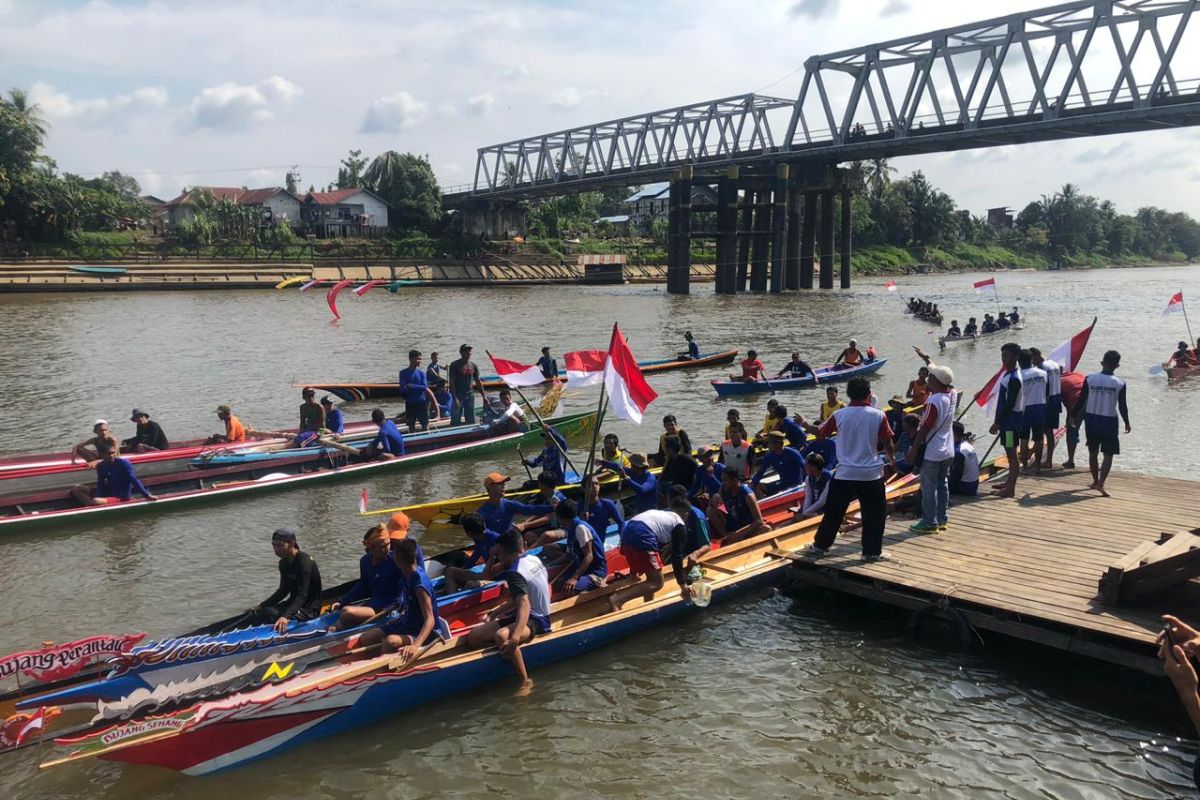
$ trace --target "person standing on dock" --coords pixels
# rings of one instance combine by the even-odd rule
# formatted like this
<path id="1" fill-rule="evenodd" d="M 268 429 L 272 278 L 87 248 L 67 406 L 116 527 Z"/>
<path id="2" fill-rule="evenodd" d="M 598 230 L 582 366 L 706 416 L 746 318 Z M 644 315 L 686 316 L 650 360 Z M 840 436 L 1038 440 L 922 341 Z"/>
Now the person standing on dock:
<path id="1" fill-rule="evenodd" d="M 1004 449 L 1008 460 L 1008 474 L 1004 483 L 992 491 L 997 497 L 1014 498 L 1019 468 L 1018 440 L 1023 419 L 1024 404 L 1020 370 L 1018 366 L 1019 344 L 1009 342 L 1001 347 L 1001 356 L 1004 373 L 999 380 L 995 417 L 989 432 L 999 436 L 1001 445 Z"/>
<path id="2" fill-rule="evenodd" d="M 1032 450 L 1033 468 L 1037 474 L 1041 474 L 1046 411 L 1048 399 L 1048 379 L 1045 371 L 1034 365 L 1031 351 L 1022 349 L 1018 354 L 1018 363 L 1021 368 L 1023 402 L 1025 407 L 1022 416 L 1020 436 L 1020 448 L 1021 468 L 1027 472 L 1030 458 L 1030 442 L 1032 439 Z"/>
<path id="3" fill-rule="evenodd" d="M 869 563 L 883 558 L 882 548 L 887 503 L 884 476 L 885 463 L 894 462 L 893 433 L 883 412 L 869 405 L 871 385 L 864 377 L 851 378 L 847 388 L 850 405 L 836 412 L 820 427 L 818 435 L 823 438 L 835 437 L 838 466 L 831 483 L 825 512 L 813 543 L 805 550 L 809 556 L 818 557 L 825 555 L 833 543 L 843 522 L 850 502 L 855 499 L 859 500 L 862 523 L 862 559 Z M 879 452 L 881 447 L 886 451 L 886 462 Z"/>
<path id="4" fill-rule="evenodd" d="M 1045 456 L 1041 466 L 1046 469 L 1053 469 L 1052 457 L 1056 439 L 1056 432 L 1061 423 L 1062 408 L 1062 367 L 1056 362 L 1043 356 L 1038 348 L 1029 347 L 1033 365 L 1043 370 L 1046 375 L 1046 402 L 1043 435 Z"/>
<path id="5" fill-rule="evenodd" d="M 949 477 L 955 454 L 952 425 L 954 420 L 953 372 L 950 368 L 936 365 L 929 368 L 927 383 L 929 392 L 916 437 L 907 455 L 907 460 L 919 471 L 922 513 L 922 519 L 910 527 L 910 531 L 916 533 L 944 532 L 948 527 Z"/>
<path id="6" fill-rule="evenodd" d="M 1124 424 L 1124 433 L 1132 433 L 1126 397 L 1126 383 L 1114 374 L 1120 363 L 1119 351 L 1108 350 L 1101 360 L 1102 371 L 1088 375 L 1084 381 L 1079 401 L 1073 415 L 1078 419 L 1082 415 L 1084 422 L 1089 459 L 1089 466 L 1093 481 L 1089 488 L 1098 490 L 1102 496 L 1109 496 L 1104 487 L 1114 456 L 1120 452 L 1118 429 L 1118 413 Z M 1101 466 L 1099 456 L 1102 452 L 1105 457 Z"/>
<path id="7" fill-rule="evenodd" d="M 405 402 L 405 417 L 409 433 L 413 434 L 419 424 L 422 431 L 427 431 L 429 424 L 429 404 L 432 403 L 436 411 L 438 406 L 437 399 L 429 387 L 425 371 L 421 366 L 422 354 L 415 349 L 408 352 L 409 366 L 399 372 L 398 380 L 399 390 Z"/>
<path id="8" fill-rule="evenodd" d="M 481 396 L 485 394 L 478 368 L 471 359 L 473 348 L 466 344 L 459 347 L 460 358 L 450 363 L 448 377 L 452 399 L 451 406 L 451 426 L 463 424 L 475 425 L 475 408 L 473 394 L 476 388 Z"/>
<path id="9" fill-rule="evenodd" d="M 1067 460 L 1061 465 L 1065 469 L 1075 469 L 1074 457 L 1079 441 L 1079 422 L 1073 419 L 1073 413 L 1080 397 L 1085 376 L 1077 372 L 1063 373 L 1061 378 L 1062 400 L 1065 417 L 1065 437 L 1067 448 Z"/>

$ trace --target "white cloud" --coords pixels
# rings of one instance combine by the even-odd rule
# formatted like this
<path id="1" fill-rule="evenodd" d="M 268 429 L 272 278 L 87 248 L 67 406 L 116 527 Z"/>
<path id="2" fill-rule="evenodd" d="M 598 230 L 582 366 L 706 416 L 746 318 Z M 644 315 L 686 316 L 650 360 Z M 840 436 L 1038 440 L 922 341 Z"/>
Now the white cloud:
<path id="1" fill-rule="evenodd" d="M 557 91 L 552 94 L 549 101 L 551 106 L 561 110 L 565 110 L 577 107 L 584 99 L 583 93 L 575 87 L 567 87 Z"/>
<path id="2" fill-rule="evenodd" d="M 888 17 L 902 14 L 911 10 L 911 4 L 905 0 L 887 0 L 881 12 L 881 16 Z"/>
<path id="3" fill-rule="evenodd" d="M 129 120 L 132 116 L 162 109 L 167 105 L 168 97 L 166 90 L 159 87 L 141 87 L 128 94 L 120 94 L 110 97 L 76 99 L 50 84 L 40 82 L 32 85 L 29 90 L 30 100 L 38 105 L 47 119 L 53 123 L 79 122 L 88 125 L 115 125 Z"/>
<path id="4" fill-rule="evenodd" d="M 304 93 L 300 86 L 279 76 L 272 76 L 256 84 L 246 85 L 228 82 L 202 89 L 189 105 L 184 118 L 185 127 L 198 130 L 203 129 L 235 132 L 248 130 L 256 124 L 271 120 L 279 110 L 290 105 Z"/>
<path id="5" fill-rule="evenodd" d="M 491 93 L 483 93 L 467 98 L 466 105 L 468 113 L 477 116 L 481 116 L 490 112 L 494 106 L 495 102 L 495 96 Z"/>
<path id="6" fill-rule="evenodd" d="M 530 70 L 525 64 L 519 64 L 504 70 L 501 74 L 502 79 L 508 81 L 513 81 L 530 76 Z"/>
<path id="7" fill-rule="evenodd" d="M 430 111 L 428 104 L 415 98 L 405 90 L 373 100 L 368 106 L 360 129 L 361 133 L 395 133 L 418 124 L 428 118 Z"/>
<path id="8" fill-rule="evenodd" d="M 838 8 L 838 0 L 800 0 L 791 6 L 788 13 L 794 17 L 808 17 L 814 19 L 835 15 Z"/>

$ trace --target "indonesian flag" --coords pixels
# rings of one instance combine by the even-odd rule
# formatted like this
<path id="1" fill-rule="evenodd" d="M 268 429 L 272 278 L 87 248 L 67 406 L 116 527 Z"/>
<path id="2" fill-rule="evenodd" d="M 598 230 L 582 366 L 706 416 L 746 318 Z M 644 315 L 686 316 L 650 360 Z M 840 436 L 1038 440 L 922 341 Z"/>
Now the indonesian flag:
<path id="1" fill-rule="evenodd" d="M 564 353 L 564 358 L 567 377 L 567 388 L 580 388 L 601 383 L 604 378 L 604 370 L 607 352 L 602 350 L 584 350 Z"/>
<path id="2" fill-rule="evenodd" d="M 361 297 L 374 288 L 388 282 L 388 281 L 378 279 L 374 279 L 361 286 L 357 287 L 352 290 L 355 294 Z"/>
<path id="3" fill-rule="evenodd" d="M 995 294 L 996 288 L 996 283 L 994 277 L 973 283 L 975 292 L 980 294 L 987 293 Z"/>
<path id="4" fill-rule="evenodd" d="M 974 398 L 974 402 L 981 407 L 985 409 L 988 418 L 994 417 L 997 404 L 1001 378 L 1005 372 L 1003 366 L 988 382 Z"/>
<path id="5" fill-rule="evenodd" d="M 886 289 L 890 292 L 897 292 L 897 285 L 895 281 L 888 281 L 883 284 Z"/>
<path id="6" fill-rule="evenodd" d="M 611 411 L 617 417 L 637 424 L 641 423 L 644 411 L 658 396 L 647 383 L 617 323 L 614 323 L 609 349 L 604 366 L 603 378 L 609 401 Z"/>
<path id="7" fill-rule="evenodd" d="M 523 387 L 539 385 L 547 381 L 538 365 L 529 365 L 497 358 L 489 352 L 487 354 L 491 360 L 498 376 L 510 387 Z"/>
<path id="8" fill-rule="evenodd" d="M 1163 314 L 1178 313 L 1184 311 L 1183 292 L 1181 291 L 1171 297 L 1167 305 L 1163 311 Z"/>
<path id="9" fill-rule="evenodd" d="M 360 515 L 366 514 L 368 505 L 368 489 L 364 487 L 360 495 L 359 510 Z"/>
<path id="10" fill-rule="evenodd" d="M 42 731 L 47 720 L 51 719 L 61 713 L 61 709 L 57 708 L 50 709 L 48 713 L 47 707 L 40 707 L 37 712 L 30 717 L 22 726 L 17 733 L 15 741 L 16 745 L 21 745 L 27 739 L 34 734 Z"/>
<path id="11" fill-rule="evenodd" d="M 1089 326 L 1073 336 L 1045 357 L 1060 365 L 1064 374 L 1075 370 L 1079 364 L 1097 320 L 1095 317 Z"/>

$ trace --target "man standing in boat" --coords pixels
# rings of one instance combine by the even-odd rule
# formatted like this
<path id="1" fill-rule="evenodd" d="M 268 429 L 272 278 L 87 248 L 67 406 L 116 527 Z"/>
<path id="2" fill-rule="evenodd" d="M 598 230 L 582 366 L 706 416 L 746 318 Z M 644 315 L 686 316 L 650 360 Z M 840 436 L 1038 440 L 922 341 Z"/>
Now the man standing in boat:
<path id="1" fill-rule="evenodd" d="M 273 624 L 278 633 L 283 634 L 291 621 L 308 621 L 319 615 L 322 589 L 322 583 L 319 569 L 311 556 L 300 550 L 295 531 L 282 528 L 274 531 L 271 538 L 272 547 L 278 559 L 279 583 L 276 592 L 248 611 L 252 624 Z"/>
<path id="2" fill-rule="evenodd" d="M 405 417 L 409 433 L 413 434 L 419 424 L 421 431 L 427 431 L 429 424 L 429 405 L 433 405 L 436 416 L 438 406 L 437 399 L 429 387 L 425 371 L 420 364 L 422 356 L 419 350 L 409 350 L 408 356 L 409 366 L 399 372 L 398 379 L 399 390 L 405 402 Z"/>
<path id="3" fill-rule="evenodd" d="M 1120 363 L 1120 354 L 1114 350 L 1108 350 L 1101 361 L 1102 371 L 1088 375 L 1084 381 L 1078 404 L 1074 411 L 1075 418 L 1083 418 L 1089 455 L 1089 464 L 1093 482 L 1089 488 L 1098 490 L 1102 496 L 1109 496 L 1104 487 L 1114 456 L 1120 452 L 1118 417 L 1123 421 L 1125 434 L 1131 433 L 1125 382 L 1114 374 Z M 1104 457 L 1102 466 L 1098 457 L 1102 453 Z"/>
<path id="4" fill-rule="evenodd" d="M 459 347 L 460 358 L 450 363 L 448 379 L 452 399 L 451 404 L 451 426 L 462 424 L 475 425 L 474 389 L 478 389 L 481 396 L 485 396 L 484 388 L 480 380 L 478 368 L 471 359 L 473 348 L 466 344 Z"/>
<path id="5" fill-rule="evenodd" d="M 541 356 L 536 363 L 544 378 L 548 381 L 555 379 L 558 374 L 558 370 L 557 361 L 551 355 L 549 346 L 541 348 Z"/>

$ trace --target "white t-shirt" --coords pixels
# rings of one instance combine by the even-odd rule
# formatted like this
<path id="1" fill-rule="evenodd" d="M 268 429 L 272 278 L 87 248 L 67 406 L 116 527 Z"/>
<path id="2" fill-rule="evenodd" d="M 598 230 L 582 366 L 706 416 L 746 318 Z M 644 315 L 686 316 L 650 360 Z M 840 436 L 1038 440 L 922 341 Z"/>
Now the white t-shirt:
<path id="1" fill-rule="evenodd" d="M 868 405 L 850 405 L 833 413 L 831 420 L 836 427 L 837 435 L 834 439 L 838 464 L 835 479 L 857 481 L 872 481 L 883 478 L 884 459 L 878 448 L 880 432 L 887 424 L 886 417 L 883 412 Z"/>
<path id="2" fill-rule="evenodd" d="M 1044 405 L 1046 401 L 1048 381 L 1047 374 L 1043 369 L 1036 367 L 1021 369 L 1022 391 L 1021 403 L 1025 407 L 1039 405 Z"/>
<path id="3" fill-rule="evenodd" d="M 684 521 L 675 512 L 666 510 L 649 510 L 633 516 L 630 521 L 636 520 L 645 524 L 654 534 L 660 545 L 664 546 L 670 544 L 672 531 L 678 526 L 683 525 Z"/>
<path id="4" fill-rule="evenodd" d="M 930 394 L 926 401 L 922 425 L 933 409 L 936 409 L 936 418 L 933 429 L 927 434 L 926 440 L 925 461 L 941 462 L 954 457 L 954 449 L 952 425 L 953 421 L 953 396 L 947 392 L 936 392 Z"/>
<path id="5" fill-rule="evenodd" d="M 1102 373 L 1089 374 L 1085 380 L 1088 394 L 1085 411 L 1087 415 L 1117 418 L 1119 413 L 1119 397 L 1121 389 L 1125 386 L 1125 382 L 1114 375 Z"/>
<path id="6" fill-rule="evenodd" d="M 743 478 L 750 476 L 750 445 L 744 439 L 740 447 L 736 447 L 727 440 L 721 446 L 721 462 L 728 468 L 732 468 Z"/>
<path id="7" fill-rule="evenodd" d="M 546 616 L 550 615 L 550 590 L 547 572 L 543 563 L 537 556 L 526 553 L 520 557 L 511 569 L 524 579 L 526 591 L 530 601 L 531 613 Z"/>
<path id="8" fill-rule="evenodd" d="M 963 469 L 961 481 L 965 483 L 969 483 L 978 482 L 980 474 L 980 467 L 978 454 L 971 444 L 964 440 L 958 447 L 959 453 L 964 457 Z"/>
<path id="9" fill-rule="evenodd" d="M 505 421 L 511 418 L 515 418 L 519 420 L 524 420 L 524 414 L 520 407 L 516 402 L 511 402 L 500 417 L 498 421 Z"/>
<path id="10" fill-rule="evenodd" d="M 1046 372 L 1047 378 L 1048 393 L 1049 397 L 1061 397 L 1061 385 L 1062 367 L 1056 362 L 1052 360 L 1044 358 L 1041 365 L 1041 369 Z"/>

